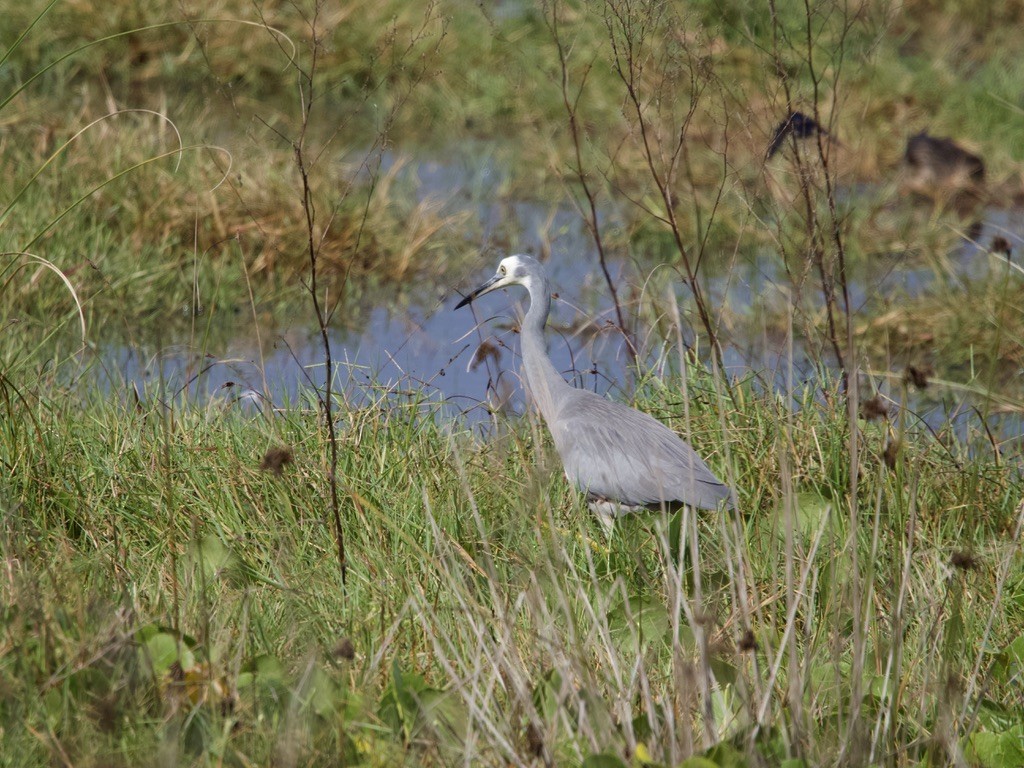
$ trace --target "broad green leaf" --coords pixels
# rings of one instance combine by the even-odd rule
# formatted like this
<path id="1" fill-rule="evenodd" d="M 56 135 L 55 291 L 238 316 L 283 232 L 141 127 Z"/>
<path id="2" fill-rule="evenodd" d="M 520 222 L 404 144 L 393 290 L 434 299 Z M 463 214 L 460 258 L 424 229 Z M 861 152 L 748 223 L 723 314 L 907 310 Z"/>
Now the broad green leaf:
<path id="1" fill-rule="evenodd" d="M 718 764 L 706 757 L 698 756 L 693 756 L 681 762 L 678 766 L 678 768 L 721 768 Z"/>
<path id="2" fill-rule="evenodd" d="M 608 753 L 598 753 L 600 754 L 591 755 L 584 760 L 581 768 L 628 768 L 628 766 L 621 758 L 616 755 Z"/>
<path id="3" fill-rule="evenodd" d="M 284 684 L 285 680 L 284 669 L 280 661 L 275 656 L 268 654 L 263 654 L 247 661 L 237 679 L 237 687 L 242 688 L 255 684 L 280 686 Z"/>
<path id="4" fill-rule="evenodd" d="M 561 703 L 562 678 L 557 670 L 550 670 L 536 686 L 533 693 L 533 703 L 539 713 L 547 720 L 554 718 Z"/>
<path id="5" fill-rule="evenodd" d="M 998 733 L 978 732 L 972 735 L 969 741 L 970 749 L 974 754 L 979 765 L 983 768 L 1018 768 L 1024 764 L 1024 741 L 1020 727 L 1014 730 Z"/>
<path id="6" fill-rule="evenodd" d="M 339 699 L 339 695 L 335 683 L 323 670 L 317 669 L 312 672 L 309 683 L 310 687 L 307 696 L 309 706 L 316 714 L 322 717 L 327 717 L 335 713 Z"/>
<path id="7" fill-rule="evenodd" d="M 143 648 L 145 657 L 156 674 L 164 674 L 173 664 L 179 660 L 179 640 L 170 634 L 162 632 L 154 635 L 145 642 Z"/>
<path id="8" fill-rule="evenodd" d="M 380 718 L 397 733 L 401 733 L 407 742 L 412 739 L 420 727 L 427 723 L 440 730 L 461 733 L 465 728 L 466 715 L 458 700 L 451 693 L 430 687 L 421 675 L 414 673 L 404 673 L 396 662 L 392 665 L 392 680 L 381 699 L 378 711 Z"/>
<path id="9" fill-rule="evenodd" d="M 1013 640 L 1007 647 L 1007 652 L 1013 661 L 1019 666 L 1024 667 L 1024 633 Z"/>
<path id="10" fill-rule="evenodd" d="M 839 531 L 840 527 L 839 520 L 834 511 L 832 503 L 827 499 L 815 493 L 805 492 L 797 494 L 794 521 L 796 532 L 811 541 L 820 527 L 824 525 L 827 530 Z M 785 529 L 782 517 L 784 511 L 780 510 L 780 529 L 784 535 Z"/>
<path id="11" fill-rule="evenodd" d="M 622 644 L 624 648 L 632 653 L 637 653 L 642 647 L 662 647 L 669 641 L 670 631 L 670 621 L 668 612 L 661 598 L 651 595 L 630 595 L 628 599 L 628 606 L 623 599 L 607 612 L 608 622 L 613 637 Z"/>
<path id="12" fill-rule="evenodd" d="M 729 743 L 722 742 L 709 749 L 704 753 L 703 758 L 710 760 L 713 764 L 719 768 L 746 768 L 747 762 L 743 754 Z"/>
<path id="13" fill-rule="evenodd" d="M 1008 731 L 1024 722 L 1024 711 L 1009 707 L 1004 704 L 987 699 L 981 699 L 978 708 L 978 723 L 981 731 L 998 732 Z"/>

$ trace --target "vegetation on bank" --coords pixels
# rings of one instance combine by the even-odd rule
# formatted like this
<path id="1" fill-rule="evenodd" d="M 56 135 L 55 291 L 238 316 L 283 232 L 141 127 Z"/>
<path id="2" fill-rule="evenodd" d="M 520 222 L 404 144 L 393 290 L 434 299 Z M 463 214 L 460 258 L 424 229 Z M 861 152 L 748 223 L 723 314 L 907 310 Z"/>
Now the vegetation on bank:
<path id="1" fill-rule="evenodd" d="M 1015 206 L 1022 188 L 1018 155 L 1024 115 L 1015 104 L 1019 67 L 1004 39 L 1016 20 L 1014 6 L 974 8 L 919 2 L 816 10 L 808 21 L 801 9 L 743 3 L 633 6 L 636 57 L 632 60 L 612 4 L 514 5 L 490 12 L 457 4 L 349 3 L 302 7 L 224 2 L 202 10 L 143 3 L 97 10 L 87 4 L 39 2 L 15 8 L 0 35 L 7 52 L 0 74 L 2 136 L 0 182 L 7 191 L 0 243 L 4 252 L 31 251 L 70 277 L 90 325 L 110 334 L 112 313 L 132 327 L 191 325 L 195 311 L 256 312 L 270 319 L 306 296 L 307 229 L 293 147 L 301 137 L 307 154 L 322 286 L 329 288 L 336 323 L 363 313 L 346 308 L 378 301 L 381 288 L 405 301 L 421 300 L 425 286 L 454 282 L 480 250 L 479 207 L 529 199 L 554 206 L 595 207 L 606 256 L 636 262 L 640 277 L 654 264 L 670 264 L 703 280 L 742 265 L 777 272 L 797 307 L 798 332 L 816 343 L 845 342 L 819 311 L 823 286 L 845 272 L 870 292 L 893 270 L 892 259 L 935 274 L 935 292 L 900 302 L 913 316 L 929 317 L 935 301 L 947 302 L 948 255 L 972 224 L 948 211 L 912 205 L 896 188 L 906 138 L 921 130 L 956 137 L 987 159 L 990 206 Z M 841 143 L 833 159 L 836 211 L 812 211 L 771 196 L 764 148 L 789 108 L 817 114 Z M 31 289 L 46 278 L 24 257 L 8 257 L 4 275 L 19 271 L 0 297 L 6 315 L 41 323 L 77 309 L 66 291 Z M 482 188 L 425 187 L 408 159 L 412 153 L 476 152 L 484 145 L 502 182 Z M 877 368 L 888 354 L 901 366 L 931 355 L 898 327 L 875 321 L 887 314 L 884 299 L 849 309 Z M 952 326 L 973 340 L 992 336 L 991 317 L 960 310 Z M 818 234 L 839 227 L 845 264 L 811 243 Z M 955 371 L 936 353 L 933 365 L 952 379 L 965 369 L 968 354 L 955 355 Z M 760 315 L 775 334 L 784 328 L 789 308 Z M 488 232 L 496 248 L 514 247 L 516 231 Z M 1012 316 L 1001 336 L 1019 340 L 1021 327 Z M 1018 300 L 1020 280 L 1003 286 L 1008 302 Z M 956 305 L 965 309 L 985 299 L 973 295 Z"/>
<path id="2" fill-rule="evenodd" d="M 687 419 L 675 381 L 652 381 L 639 404 L 686 433 L 739 491 L 739 513 L 634 516 L 608 535 L 562 479 L 556 457 L 538 423 L 505 424 L 500 434 L 482 441 L 435 418 L 436 404 L 411 400 L 342 409 L 339 421 L 340 475 L 350 563 L 346 586 L 340 581 L 333 530 L 325 519 L 327 447 L 314 410 L 297 406 L 272 414 L 247 413 L 243 405 L 167 406 L 154 391 L 135 404 L 4 390 L 4 652 L 0 668 L 4 753 L 7 764 L 135 765 L 157 753 L 170 764 L 436 764 L 679 765 L 687 755 L 705 753 L 715 765 L 950 764 L 1011 765 L 992 758 L 993 750 L 1019 755 L 1024 578 L 1019 551 L 1021 481 L 1015 467 L 913 429 L 895 439 L 887 423 L 858 421 L 860 458 L 851 459 L 846 415 L 807 392 L 793 408 L 743 385 L 732 403 L 722 400 L 707 377 L 692 378 Z"/>
<path id="3" fill-rule="evenodd" d="M 941 203 L 914 206 L 899 190 L 896 171 L 906 136 L 923 128 L 961 138 L 988 160 L 989 207 L 1016 205 L 1024 119 L 1017 92 L 1024 64 L 1012 55 L 1021 12 L 1014 4 L 914 2 L 802 7 L 742 2 L 497 4 L 366 2 L 308 4 L 94 5 L 61 1 L 11 8 L 0 34 L 0 565 L 0 765 L 268 764 L 685 766 L 1018 765 L 1024 755 L 1024 582 L 1019 448 L 988 417 L 1020 410 L 1021 282 L 1015 262 L 980 241 L 974 269 L 950 266 L 971 222 Z M 739 493 L 736 513 L 632 516 L 607 533 L 566 485 L 544 428 L 532 419 L 493 418 L 486 430 L 472 430 L 419 388 L 316 391 L 278 411 L 244 398 L 197 403 L 157 381 L 126 396 L 80 386 L 90 364 L 80 350 L 114 332 L 127 338 L 210 337 L 226 317 L 260 326 L 304 306 L 323 332 L 386 291 L 400 303 L 454 282 L 481 245 L 514 246 L 517 233 L 499 225 L 483 235 L 477 209 L 526 200 L 575 209 L 588 225 L 600 264 L 671 265 L 638 285 L 605 284 L 625 337 L 667 339 L 686 378 L 637 371 L 636 403 L 686 435 Z M 818 144 L 829 173 L 808 176 L 792 202 L 770 192 L 765 146 L 790 108 L 817 114 L 839 142 Z M 817 369 L 781 394 L 774 371 L 728 381 L 718 371 L 729 337 L 772 337 L 803 348 Z M 424 193 L 404 162 L 414 151 L 493 150 L 502 181 Z M 968 390 L 978 417 L 936 425 L 916 419 L 909 396 L 925 389 L 939 399 Z M 743 268 L 777 275 L 773 297 L 753 297 L 749 307 L 715 305 L 716 292 Z M 682 306 L 661 303 L 669 273 Z"/>

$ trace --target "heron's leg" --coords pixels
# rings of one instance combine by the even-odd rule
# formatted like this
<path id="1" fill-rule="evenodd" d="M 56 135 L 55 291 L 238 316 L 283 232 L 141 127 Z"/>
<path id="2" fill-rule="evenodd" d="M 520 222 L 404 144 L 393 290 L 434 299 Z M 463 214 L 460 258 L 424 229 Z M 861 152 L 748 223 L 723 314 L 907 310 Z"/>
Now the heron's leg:
<path id="1" fill-rule="evenodd" d="M 586 500 L 591 513 L 601 522 L 602 526 L 609 535 L 613 529 L 616 518 L 628 511 L 616 502 L 610 500 L 598 495 L 588 492 Z"/>

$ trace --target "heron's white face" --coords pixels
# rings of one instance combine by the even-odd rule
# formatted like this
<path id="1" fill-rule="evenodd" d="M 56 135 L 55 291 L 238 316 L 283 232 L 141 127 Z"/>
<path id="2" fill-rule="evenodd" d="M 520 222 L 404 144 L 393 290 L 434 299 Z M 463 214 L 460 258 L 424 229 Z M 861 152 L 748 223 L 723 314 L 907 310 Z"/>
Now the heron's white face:
<path id="1" fill-rule="evenodd" d="M 512 285 L 521 285 L 530 290 L 532 282 L 543 275 L 543 267 L 537 260 L 530 256 L 522 254 L 515 254 L 501 260 L 496 273 L 481 294 Z"/>
<path id="2" fill-rule="evenodd" d="M 512 285 L 522 285 L 528 289 L 534 279 L 543 275 L 543 269 L 539 262 L 527 255 L 513 255 L 502 259 L 494 276 L 469 294 L 458 304 L 456 308 L 463 306 L 476 298 L 492 291 Z"/>
<path id="3" fill-rule="evenodd" d="M 524 259 L 529 258 L 518 255 L 513 255 L 505 258 L 500 262 L 495 276 L 498 280 L 501 286 L 514 284 L 525 284 L 530 272 L 528 263 Z M 495 289 L 500 285 L 495 285 Z"/>

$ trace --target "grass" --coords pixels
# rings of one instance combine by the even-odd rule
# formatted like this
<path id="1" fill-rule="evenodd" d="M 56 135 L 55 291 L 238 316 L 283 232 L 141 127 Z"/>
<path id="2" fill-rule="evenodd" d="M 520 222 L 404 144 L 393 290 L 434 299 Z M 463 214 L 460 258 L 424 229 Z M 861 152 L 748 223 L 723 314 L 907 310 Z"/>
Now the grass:
<path id="1" fill-rule="evenodd" d="M 862 461 L 852 498 L 846 416 L 807 394 L 792 413 L 771 395 L 740 386 L 737 403 L 720 413 L 710 379 L 690 380 L 689 423 L 683 418 L 675 381 L 652 381 L 640 404 L 685 431 L 739 491 L 740 513 L 635 517 L 620 524 L 609 539 L 565 484 L 546 436 L 535 424 L 504 424 L 503 437 L 481 441 L 439 422 L 430 403 L 406 402 L 342 408 L 339 448 L 350 571 L 347 588 L 340 583 L 332 531 L 326 524 L 325 446 L 314 412 L 295 406 L 264 417 L 237 406 L 218 411 L 145 393 L 139 404 L 70 396 L 38 398 L 5 385 L 3 586 L 5 611 L 1 673 L 5 753 L 18 763 L 134 764 L 157 751 L 174 764 L 284 762 L 443 763 L 462 755 L 475 764 L 575 763 L 599 752 L 671 765 L 711 744 L 751 764 L 796 756 L 818 765 L 846 752 L 851 763 L 944 764 L 959 749 L 976 749 L 980 733 L 1004 739 L 1024 706 L 1017 688 L 1024 580 L 1018 548 L 1020 480 L 1015 468 L 987 452 L 940 445 L 927 433 L 906 429 L 891 468 L 886 466 L 887 427 L 862 423 Z"/>
<path id="2" fill-rule="evenodd" d="M 0 248 L 11 253 L 41 249 L 52 263 L 73 278 L 77 289 L 98 317 L 116 313 L 135 326 L 145 326 L 145 319 L 197 301 L 196 286 L 201 286 L 200 304 L 245 308 L 255 285 L 258 300 L 270 310 L 301 298 L 305 221 L 299 200 L 293 193 L 296 177 L 289 150 L 278 149 L 269 158 L 254 154 L 252 146 L 227 149 L 200 144 L 177 156 L 178 140 L 165 116 L 126 114 L 99 123 L 58 154 L 19 151 L 13 144 L 7 149 L 8 189 L 23 191 L 13 202 L 17 211 L 0 232 Z M 342 166 L 340 182 L 321 173 L 315 180 L 315 194 L 331 217 L 320 237 L 323 280 L 336 291 L 343 292 L 352 277 L 352 301 L 365 286 L 402 284 L 456 264 L 450 252 L 461 247 L 468 230 L 463 212 L 452 212 L 442 197 L 417 198 L 415 185 L 399 175 L 406 162 L 399 156 L 390 167 L 366 172 L 365 163 L 380 159 L 374 155 Z M 49 317 L 60 295 L 25 290 L 6 293 L 6 311 Z M 35 179 L 36 169 L 47 155 L 55 158 Z M 125 303 L 125 287 L 130 286 L 131 302 Z M 137 171 L 115 178 L 131 167 Z"/>
<path id="3" fill-rule="evenodd" d="M 59 2 L 18 46 L 42 4 L 15 8 L 0 36 L 8 56 L 0 66 L 0 205 L 0 520 L 0 765 L 427 765 L 734 766 L 889 765 L 1011 766 L 1024 755 L 1024 584 L 1019 444 L 991 416 L 1020 409 L 1021 317 L 1015 271 L 958 269 L 948 257 L 965 225 L 952 212 L 908 205 L 893 180 L 906 127 L 967 137 L 985 155 L 997 199 L 1014 199 L 1021 114 L 1011 106 L 1018 65 L 1005 51 L 1019 13 L 1008 4 L 865 6 L 849 17 L 830 4 L 808 17 L 781 5 L 776 27 L 761 6 L 743 2 L 631 7 L 632 32 L 615 26 L 616 4 L 561 3 L 556 40 L 551 5 L 494 12 L 452 4 L 363 3 L 260 7 L 224 0 L 195 17 L 185 4 L 169 19 L 162 4 L 115 5 L 100 15 L 89 5 Z M 223 317 L 266 329 L 282 313 L 309 312 L 310 242 L 326 307 L 336 324 L 357 305 L 410 304 L 463 276 L 482 239 L 516 248 L 505 221 L 485 234 L 478 208 L 529 201 L 591 215 L 610 255 L 653 277 L 619 286 L 642 345 L 664 350 L 654 371 L 638 371 L 633 401 L 684 434 L 738 492 L 736 512 L 633 516 L 606 532 L 566 484 L 548 434 L 533 415 L 471 427 L 410 380 L 388 387 L 337 382 L 335 489 L 322 401 L 309 391 L 283 408 L 259 410 L 247 399 L 198 401 L 164 386 L 91 388 L 89 346 L 114 335 L 145 343 L 185 338 L 200 351 L 226 330 Z M 813 371 L 779 389 L 770 370 L 727 381 L 718 372 L 689 295 L 677 306 L 664 298 L 693 256 L 697 281 L 717 299 L 739 274 L 778 275 L 766 294 L 712 308 L 724 342 L 769 337 L 809 349 Z M 849 186 L 828 198 L 820 175 L 808 205 L 780 205 L 766 191 L 764 145 L 788 103 L 828 115 L 847 153 L 833 168 Z M 412 159 L 435 148 L 493 152 L 500 182 L 456 182 L 449 194 L 421 194 Z M 820 297 L 840 276 L 863 291 L 849 315 Z M 343 581 L 331 506 L 337 490 L 349 565 Z M 643 69 L 616 72 L 625 44 L 644 41 Z M 892 289 L 889 274 L 928 273 L 922 291 Z M 946 401 L 941 424 L 914 414 L 923 397 Z M 834 348 L 853 362 L 847 384 L 829 366 Z M 628 99 L 628 72 L 636 74 L 640 109 Z M 840 333 L 827 331 L 827 311 L 838 314 Z M 681 356 L 674 339 L 697 337 Z"/>

